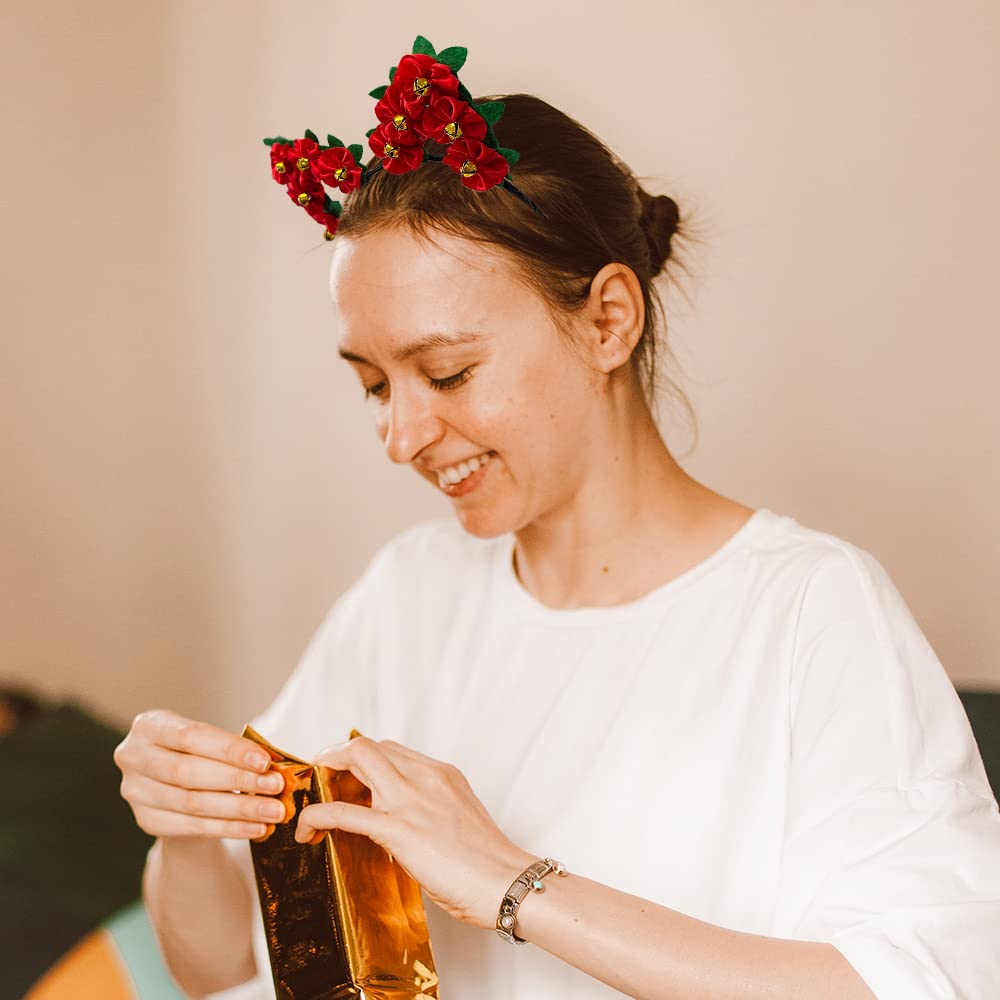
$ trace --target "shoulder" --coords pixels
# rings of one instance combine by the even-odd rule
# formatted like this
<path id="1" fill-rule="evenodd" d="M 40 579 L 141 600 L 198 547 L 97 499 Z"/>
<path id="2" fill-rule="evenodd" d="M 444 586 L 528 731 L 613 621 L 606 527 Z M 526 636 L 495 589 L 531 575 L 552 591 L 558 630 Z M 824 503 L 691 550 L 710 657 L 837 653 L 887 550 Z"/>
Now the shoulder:
<path id="1" fill-rule="evenodd" d="M 864 547 L 832 534 L 804 527 L 796 522 L 786 527 L 787 546 L 800 549 L 802 572 L 796 593 L 795 632 L 791 670 L 790 707 L 792 724 L 810 740 L 823 729 L 839 729 L 847 743 L 867 747 L 872 758 L 887 750 L 897 769 L 893 777 L 900 787 L 934 777 L 956 777 L 983 794 L 985 786 L 968 723 L 950 678 L 891 575 L 881 561 Z"/>
<path id="2" fill-rule="evenodd" d="M 885 567 L 873 553 L 861 546 L 835 534 L 805 525 L 790 515 L 779 515 L 768 512 L 770 516 L 744 549 L 745 567 L 763 595 L 772 595 L 780 591 L 790 603 L 797 637 L 802 640 L 831 621 L 849 616 L 866 621 L 875 629 L 880 618 L 913 618 Z"/>

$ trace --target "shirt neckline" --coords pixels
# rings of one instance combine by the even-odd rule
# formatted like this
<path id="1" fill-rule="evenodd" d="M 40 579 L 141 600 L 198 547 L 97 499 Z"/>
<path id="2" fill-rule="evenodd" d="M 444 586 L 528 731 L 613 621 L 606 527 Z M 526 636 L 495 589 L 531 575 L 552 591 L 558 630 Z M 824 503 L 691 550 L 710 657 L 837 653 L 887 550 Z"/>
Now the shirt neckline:
<path id="1" fill-rule="evenodd" d="M 494 572 L 501 595 L 522 613 L 539 620 L 557 624 L 584 624 L 607 623 L 644 614 L 654 607 L 666 602 L 723 563 L 733 554 L 744 547 L 767 527 L 780 519 L 780 515 L 762 506 L 755 510 L 743 525 L 720 546 L 701 561 L 665 583 L 629 602 L 608 606 L 587 606 L 576 608 L 556 608 L 545 605 L 526 589 L 516 575 L 513 564 L 513 555 L 516 539 L 512 532 L 505 535 L 496 550 Z"/>

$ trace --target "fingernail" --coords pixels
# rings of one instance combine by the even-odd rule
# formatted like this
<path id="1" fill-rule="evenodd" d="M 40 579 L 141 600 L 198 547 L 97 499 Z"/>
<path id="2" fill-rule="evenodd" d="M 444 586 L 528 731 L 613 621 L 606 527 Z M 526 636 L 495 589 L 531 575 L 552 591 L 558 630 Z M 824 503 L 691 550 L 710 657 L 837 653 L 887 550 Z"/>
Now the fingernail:
<path id="1" fill-rule="evenodd" d="M 255 752 L 248 752 L 245 756 L 246 763 L 251 767 L 257 770 L 264 770 L 269 766 L 270 762 L 269 758 L 263 754 Z"/>
<path id="2" fill-rule="evenodd" d="M 284 780 L 281 775 L 275 772 L 259 776 L 257 780 L 257 784 L 258 788 L 264 791 L 281 791 L 284 787 Z"/>
<path id="3" fill-rule="evenodd" d="M 268 818 L 278 820 L 283 820 L 285 816 L 285 807 L 279 802 L 270 802 L 265 805 L 261 811 Z"/>

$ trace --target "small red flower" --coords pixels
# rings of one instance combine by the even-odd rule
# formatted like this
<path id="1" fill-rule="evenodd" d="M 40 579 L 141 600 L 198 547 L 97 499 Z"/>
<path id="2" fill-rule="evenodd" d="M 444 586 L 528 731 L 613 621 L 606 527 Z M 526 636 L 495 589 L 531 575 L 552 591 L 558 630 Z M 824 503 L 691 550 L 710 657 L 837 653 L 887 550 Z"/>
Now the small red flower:
<path id="1" fill-rule="evenodd" d="M 289 196 L 295 203 L 308 210 L 309 206 L 314 203 L 322 207 L 325 202 L 326 195 L 323 186 L 310 170 L 294 170 L 287 186 L 287 192 Z"/>
<path id="2" fill-rule="evenodd" d="M 420 125 L 420 113 L 413 119 L 402 102 L 401 88 L 392 84 L 375 106 L 375 113 L 380 122 L 392 125 L 397 132 L 411 130 L 421 139 L 427 138 Z"/>
<path id="3" fill-rule="evenodd" d="M 421 120 L 421 127 L 426 134 L 442 145 L 447 145 L 460 138 L 483 140 L 486 135 L 487 127 L 484 118 L 466 102 L 447 95 L 433 98 Z"/>
<path id="4" fill-rule="evenodd" d="M 462 184 L 478 191 L 483 191 L 500 183 L 509 171 L 508 161 L 493 149 L 474 139 L 459 138 L 451 144 L 441 161 L 459 173 Z"/>
<path id="5" fill-rule="evenodd" d="M 429 102 L 433 96 L 442 95 L 458 96 L 458 79 L 450 67 L 425 54 L 407 54 L 402 57 L 393 77 L 393 86 L 399 87 L 401 100 L 404 108 L 411 116 L 419 115 Z"/>
<path id="6" fill-rule="evenodd" d="M 361 188 L 362 170 L 347 147 L 331 147 L 322 151 L 313 165 L 313 173 L 321 181 L 331 187 L 336 187 L 346 194 Z"/>
<path id="7" fill-rule="evenodd" d="M 274 143 L 271 147 L 270 154 L 273 179 L 281 184 L 287 184 L 292 174 L 294 165 L 294 152 L 291 144 Z"/>
<path id="8" fill-rule="evenodd" d="M 324 207 L 324 201 L 320 200 L 314 200 L 309 202 L 305 207 L 307 213 L 316 221 L 324 226 L 324 238 L 329 241 L 333 239 L 336 233 L 339 223 L 339 217 L 332 213 L 327 212 Z"/>
<path id="9" fill-rule="evenodd" d="M 311 169 L 314 163 L 319 156 L 321 151 L 317 142 L 308 138 L 296 139 L 292 148 L 293 153 L 290 164 L 300 171 L 306 171 Z"/>
<path id="10" fill-rule="evenodd" d="M 369 136 L 369 145 L 373 152 L 383 160 L 383 167 L 388 173 L 401 174 L 414 170 L 423 162 L 424 153 L 422 141 L 409 130 L 397 132 L 390 123 L 383 123 Z"/>

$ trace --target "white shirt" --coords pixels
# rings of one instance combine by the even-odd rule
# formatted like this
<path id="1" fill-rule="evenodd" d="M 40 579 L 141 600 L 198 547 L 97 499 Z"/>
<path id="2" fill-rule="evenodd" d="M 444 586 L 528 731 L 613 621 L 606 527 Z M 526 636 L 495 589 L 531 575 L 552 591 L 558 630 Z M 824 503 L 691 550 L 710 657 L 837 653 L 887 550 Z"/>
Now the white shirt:
<path id="1" fill-rule="evenodd" d="M 966 716 L 947 674 L 885 570 L 872 555 L 850 543 L 763 508 L 706 560 L 632 603 L 604 608 L 554 609 L 541 604 L 520 583 L 512 567 L 513 534 L 486 540 L 468 535 L 455 520 L 421 523 L 381 548 L 361 578 L 335 603 L 280 695 L 252 725 L 275 744 L 307 759 L 357 728 L 372 739 L 392 739 L 459 767 L 507 837 L 531 854 L 558 858 L 571 871 L 715 924 L 758 934 L 833 942 L 880 1000 L 994 1000 L 1000 993 L 1000 815 Z M 594 1000 L 623 995 L 535 946 L 507 945 L 494 932 L 463 925 L 425 901 L 442 1000 Z M 255 939 L 258 979 L 215 996 L 229 1000 L 274 996 L 261 928 Z M 231 842 L 231 849 L 248 857 L 245 842 Z"/>

